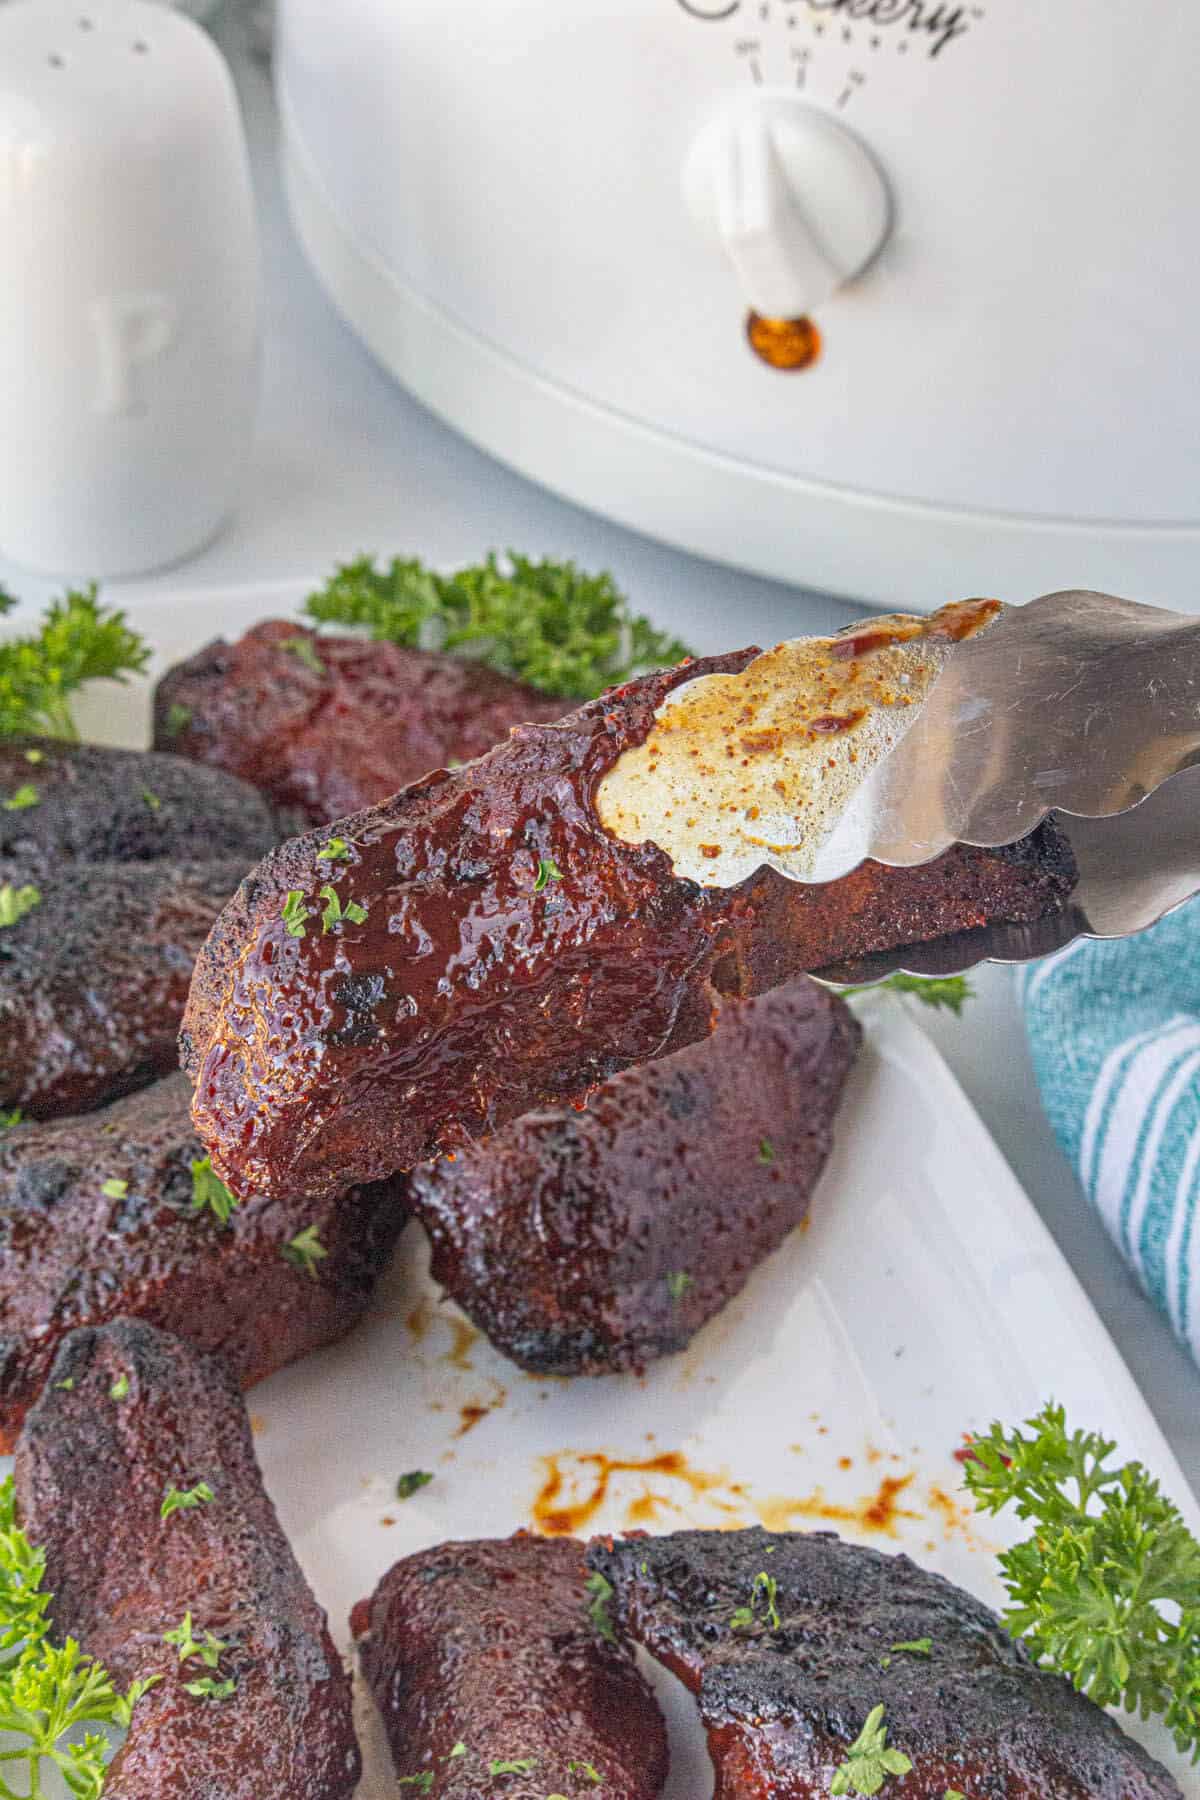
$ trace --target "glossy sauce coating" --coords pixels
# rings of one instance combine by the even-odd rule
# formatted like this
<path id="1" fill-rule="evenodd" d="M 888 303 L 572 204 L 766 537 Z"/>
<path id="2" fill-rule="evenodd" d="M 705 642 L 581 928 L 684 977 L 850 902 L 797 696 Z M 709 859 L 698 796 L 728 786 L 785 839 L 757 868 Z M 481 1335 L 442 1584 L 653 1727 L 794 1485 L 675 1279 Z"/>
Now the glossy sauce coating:
<path id="1" fill-rule="evenodd" d="M 804 978 L 755 1000 L 724 1003 L 711 1036 L 673 1055 L 614 1076 L 593 1092 L 587 1107 L 530 1113 L 489 1140 L 410 1176 L 411 1203 L 433 1241 L 432 1275 L 499 1349 L 530 1371 L 564 1376 L 635 1368 L 685 1347 L 700 1326 L 742 1288 L 759 1262 L 803 1219 L 832 1142 L 833 1120 L 862 1032 L 843 1001 Z"/>
<path id="2" fill-rule="evenodd" d="M 264 620 L 232 644 L 219 639 L 166 673 L 155 692 L 155 746 L 239 775 L 315 826 L 380 801 L 433 768 L 484 754 L 518 722 L 557 719 L 571 706 L 462 656 L 426 652 L 360 637 L 318 634 L 292 620 Z"/>
<path id="3" fill-rule="evenodd" d="M 645 737 L 660 701 L 680 680 L 745 666 L 752 649 L 640 678 L 552 726 L 523 726 L 490 754 L 455 772 L 442 771 L 336 828 L 348 849 L 336 862 L 320 857 L 330 834 L 315 831 L 277 850 L 246 880 L 217 923 L 197 965 L 181 1041 L 198 1133 L 222 1176 L 238 1191 L 321 1193 L 418 1164 L 434 1153 L 496 1130 L 534 1105 L 574 1099 L 617 1070 L 680 1047 L 710 1030 L 716 995 L 757 993 L 838 956 L 960 929 L 989 915 L 1034 917 L 1063 905 L 1075 873 L 1059 833 L 1041 831 L 1011 853 L 967 852 L 909 872 L 866 867 L 827 889 L 802 889 L 767 872 L 731 891 L 706 892 L 673 877 L 661 851 L 612 839 L 596 818 L 595 787 L 623 750 Z M 361 905 L 367 919 L 323 927 L 323 886 L 333 886 L 339 911 Z M 291 935 L 282 912 L 289 903 L 304 936 Z"/>
<path id="4" fill-rule="evenodd" d="M 614 1585 L 613 1617 L 697 1695 L 716 1776 L 715 1800 L 812 1800 L 829 1794 L 833 1776 L 873 1708 L 884 1705 L 889 1744 L 911 1758 L 912 1772 L 887 1778 L 887 1800 L 943 1800 L 949 1789 L 979 1800 L 1181 1800 L 1176 1783 L 1118 1725 L 1063 1678 L 1036 1669 L 990 1611 L 964 1592 L 902 1557 L 844 1543 L 831 1533 L 771 1534 L 757 1528 L 735 1532 L 690 1532 L 590 1546 L 588 1563 Z M 776 1629 L 769 1613 L 759 1574 L 775 1582 Z M 893 1648 L 928 1637 L 933 1642 L 929 1657 Z M 754 1622 L 735 1632 L 730 1618 L 754 1602 Z"/>
<path id="5" fill-rule="evenodd" d="M 63 1338 L 73 1329 L 131 1315 L 179 1335 L 200 1350 L 220 1353 L 243 1388 L 299 1356 L 344 1334 L 360 1319 L 405 1219 L 394 1184 L 379 1183 L 318 1203 L 299 1195 L 283 1201 L 248 1200 L 222 1226 L 211 1210 L 195 1211 L 192 1163 L 204 1154 L 191 1129 L 187 1083 L 178 1074 L 90 1115 L 0 1131 L 0 1452 L 10 1452 L 26 1410 L 38 1397 Z M 311 1229 L 324 1253 L 309 1271 L 283 1254 L 295 1235 Z"/>
<path id="6" fill-rule="evenodd" d="M 139 1322 L 123 1321 L 68 1337 L 54 1365 L 52 1383 L 28 1418 L 17 1452 L 15 1477 L 19 1519 L 32 1542 L 44 1547 L 55 1634 L 73 1636 L 106 1666 L 119 1689 L 157 1674 L 164 1678 L 138 1703 L 126 1742 L 111 1765 L 104 1800 L 350 1800 L 361 1764 L 351 1720 L 350 1687 L 319 1607 L 308 1589 L 263 1487 L 241 1398 L 222 1364 Z M 190 1611 L 198 1638 L 212 1631 L 224 1644 L 217 1672 L 237 1682 L 233 1696 L 219 1700 L 189 1696 L 184 1684 L 213 1673 L 162 1640 Z M 189 1488 L 204 1479 L 215 1492 L 211 1503 L 161 1519 L 161 1502 L 169 1487 Z M 124 1381 L 125 1398 L 111 1397 Z"/>
<path id="7" fill-rule="evenodd" d="M 601 1635 L 589 1612 L 583 1544 L 567 1539 L 550 1540 L 518 1534 L 512 1539 L 443 1544 L 399 1562 L 353 1614 L 352 1627 L 366 1678 L 380 1708 L 399 1778 L 440 1800 L 541 1800 L 552 1793 L 573 1800 L 598 1793 L 605 1800 L 654 1800 L 667 1774 L 667 1734 L 655 1700 L 636 1668 L 631 1649 Z M 491 1775 L 492 1763 L 530 1763 L 530 1767 Z"/>

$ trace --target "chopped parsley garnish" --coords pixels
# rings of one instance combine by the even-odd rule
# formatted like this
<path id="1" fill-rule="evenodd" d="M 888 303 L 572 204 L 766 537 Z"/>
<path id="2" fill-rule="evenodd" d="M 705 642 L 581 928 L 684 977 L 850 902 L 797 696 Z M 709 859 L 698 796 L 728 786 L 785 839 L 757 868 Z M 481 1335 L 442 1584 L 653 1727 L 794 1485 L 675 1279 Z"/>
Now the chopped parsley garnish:
<path id="1" fill-rule="evenodd" d="M 417 1774 L 403 1777 L 397 1777 L 397 1786 L 413 1785 L 423 1792 L 427 1793 L 433 1788 L 434 1776 L 431 1771 L 423 1771 Z"/>
<path id="2" fill-rule="evenodd" d="M 0 736 L 32 734 L 78 741 L 78 734 L 70 708 L 70 697 L 89 680 L 104 678 L 122 680 L 129 674 L 144 673 L 151 649 L 126 623 L 124 614 L 98 605 L 95 586 L 81 591 L 71 591 L 46 607 L 39 630 L 27 635 L 0 640 Z M 0 592 L 0 615 L 16 604 L 12 597 Z"/>
<path id="3" fill-rule="evenodd" d="M 120 1402 L 126 1399 L 130 1391 L 130 1381 L 127 1373 L 122 1372 L 112 1384 L 109 1391 L 109 1395 L 112 1400 Z"/>
<path id="4" fill-rule="evenodd" d="M 484 562 L 445 575 L 414 559 L 397 559 L 381 568 L 369 557 L 340 566 L 328 584 L 305 602 L 304 612 L 319 623 L 366 628 L 374 638 L 431 651 L 459 652 L 548 693 L 570 699 L 588 699 L 644 670 L 674 664 L 691 653 L 681 641 L 656 630 L 644 616 L 634 614 L 608 574 L 587 575 L 570 562 L 530 559 L 511 552 L 503 562 L 493 553 Z"/>
<path id="5" fill-rule="evenodd" d="M 23 1121 L 23 1113 L 21 1108 L 17 1107 L 7 1110 L 0 1110 L 0 1131 L 13 1128 Z"/>
<path id="6" fill-rule="evenodd" d="M 44 1589 L 46 1554 L 31 1544 L 16 1519 L 12 1477 L 0 1484 L 0 1717 L 3 1721 L 6 1767 L 24 1764 L 24 1775 L 16 1788 L 4 1786 L 3 1793 L 48 1794 L 51 1768 L 56 1770 L 77 1800 L 99 1800 L 113 1747 L 106 1736 L 92 1729 L 81 1735 L 79 1727 L 110 1725 L 128 1729 L 135 1706 L 160 1677 L 134 1683 L 124 1694 L 117 1693 L 105 1668 L 84 1654 L 71 1637 L 58 1648 L 48 1641 L 50 1596 Z"/>
<path id="7" fill-rule="evenodd" d="M 36 765 L 42 763 L 45 759 L 44 752 L 37 748 L 31 747 L 24 752 L 24 757 L 27 762 L 32 765 Z"/>
<path id="8" fill-rule="evenodd" d="M 604 1779 L 594 1766 L 588 1762 L 570 1761 L 568 1765 L 568 1773 L 581 1775 L 587 1781 L 595 1785 L 602 1785 Z"/>
<path id="9" fill-rule="evenodd" d="M 951 1789 L 945 1791 L 944 1800 L 967 1800 L 967 1796 L 960 1791 Z"/>
<path id="10" fill-rule="evenodd" d="M 613 1586 L 599 1571 L 591 1573 L 585 1585 L 587 1593 L 593 1597 L 588 1608 L 588 1616 L 593 1626 L 602 1637 L 611 1642 L 617 1642 L 616 1634 L 609 1612 L 609 1604 L 614 1592 Z"/>
<path id="11" fill-rule="evenodd" d="M 217 1669 L 221 1655 L 230 1648 L 229 1644 L 219 1639 L 209 1630 L 201 1640 L 195 1636 L 192 1614 L 189 1609 L 180 1625 L 164 1633 L 162 1640 L 166 1644 L 178 1647 L 180 1664 L 192 1660 L 199 1660 L 209 1669 Z"/>
<path id="12" fill-rule="evenodd" d="M 184 1691 L 192 1697 L 222 1701 L 232 1698 L 237 1688 L 236 1680 L 231 1677 L 220 1681 L 210 1675 L 184 1684 Z"/>
<path id="13" fill-rule="evenodd" d="M 775 1162 L 775 1149 L 770 1139 L 762 1138 L 760 1140 L 756 1160 L 760 1165 L 769 1166 Z"/>
<path id="14" fill-rule="evenodd" d="M 108 1178 L 101 1184 L 101 1192 L 106 1197 L 116 1199 L 123 1199 L 128 1195 L 129 1185 L 127 1181 L 119 1178 Z"/>
<path id="15" fill-rule="evenodd" d="M 318 1278 L 317 1265 L 330 1254 L 320 1241 L 315 1224 L 310 1224 L 283 1246 L 282 1253 L 284 1259 L 314 1280 Z"/>
<path id="16" fill-rule="evenodd" d="M 302 890 L 289 890 L 281 910 L 281 915 L 288 935 L 295 938 L 303 938 L 307 935 L 305 922 L 308 916 L 308 910 L 305 904 Z"/>
<path id="17" fill-rule="evenodd" d="M 319 897 L 327 902 L 322 914 L 323 935 L 327 933 L 336 925 L 343 922 L 359 924 L 367 919 L 367 910 L 352 899 L 343 906 L 331 884 L 324 884 L 319 891 Z"/>
<path id="18" fill-rule="evenodd" d="M 563 873 L 552 859 L 540 858 L 538 864 L 537 874 L 534 884 L 534 892 L 542 892 L 551 880 L 560 881 L 564 879 Z"/>
<path id="19" fill-rule="evenodd" d="M 668 1272 L 665 1278 L 668 1292 L 673 1303 L 678 1304 L 682 1301 L 687 1292 L 694 1284 L 694 1277 L 687 1271 L 680 1270 Z"/>
<path id="20" fill-rule="evenodd" d="M 337 836 L 333 836 L 316 852 L 317 860 L 336 861 L 348 860 L 350 855 L 350 847 L 347 840 Z"/>
<path id="21" fill-rule="evenodd" d="M 239 1202 L 212 1169 L 211 1158 L 207 1155 L 191 1162 L 193 1189 L 191 1208 L 193 1215 L 209 1209 L 221 1225 L 226 1225 Z"/>
<path id="22" fill-rule="evenodd" d="M 755 1578 L 749 1605 L 736 1610 L 730 1618 L 730 1626 L 734 1631 L 749 1629 L 758 1621 L 758 1606 L 760 1595 L 765 1599 L 765 1621 L 773 1632 L 781 1629 L 781 1620 L 777 1605 L 778 1581 L 765 1572 L 760 1572 Z"/>
<path id="23" fill-rule="evenodd" d="M 165 730 L 167 735 L 173 738 L 179 736 L 190 724 L 194 715 L 191 708 L 179 702 L 172 702 L 168 709 L 165 721 Z"/>
<path id="24" fill-rule="evenodd" d="M 0 884 L 0 929 L 12 927 L 41 903 L 40 889 L 30 883 L 16 888 L 8 883 Z"/>
<path id="25" fill-rule="evenodd" d="M 929 1636 L 914 1640 L 897 1642 L 890 1647 L 893 1653 L 908 1653 L 925 1657 L 931 1657 L 933 1648 L 933 1640 Z"/>
<path id="26" fill-rule="evenodd" d="M 518 1759 L 498 1760 L 493 1760 L 489 1763 L 488 1772 L 490 1777 L 508 1774 L 528 1774 L 536 1767 L 536 1759 L 527 1757 Z"/>
<path id="27" fill-rule="evenodd" d="M 406 1500 L 433 1481 L 434 1477 L 431 1472 L 420 1470 L 414 1470 L 406 1473 L 399 1478 L 396 1485 L 396 1496 L 398 1500 Z M 457 1750 L 451 1754 L 465 1754 L 465 1747 L 462 1751 Z"/>
<path id="28" fill-rule="evenodd" d="M 964 976 L 943 978 L 925 977 L 899 972 L 878 983 L 839 989 L 843 997 L 881 992 L 893 992 L 912 995 L 924 1004 L 936 1009 L 943 1007 L 959 1017 L 966 1001 L 974 997 L 974 990 Z"/>
<path id="29" fill-rule="evenodd" d="M 148 788 L 143 787 L 142 792 L 142 797 L 146 805 L 152 812 L 157 812 L 161 809 L 162 803 L 160 796 Z"/>
<path id="30" fill-rule="evenodd" d="M 54 1384 L 57 1391 L 58 1390 L 70 1392 L 74 1390 L 75 1384 L 74 1378 L 68 1377 Z"/>
<path id="31" fill-rule="evenodd" d="M 298 635 L 287 639 L 280 640 L 280 648 L 295 657 L 311 671 L 318 676 L 323 676 L 327 671 L 316 649 L 312 638 L 306 635 Z"/>
<path id="32" fill-rule="evenodd" d="M 467 1746 L 461 1740 L 455 1744 L 445 1760 L 449 1761 L 464 1757 L 467 1753 Z"/>
<path id="33" fill-rule="evenodd" d="M 1101 1707 L 1119 1704 L 1145 1718 L 1161 1713 L 1180 1751 L 1200 1758 L 1200 1546 L 1176 1507 L 1141 1463 L 1110 1464 L 1116 1443 L 1096 1433 L 1069 1432 L 1063 1408 L 1051 1403 L 1017 1430 L 995 1425 L 972 1440 L 963 1478 L 978 1507 L 992 1515 L 1011 1505 L 1031 1527 L 1031 1536 L 998 1557 L 1010 1600 L 1002 1621 L 1041 1664 L 1064 1675 Z"/>
<path id="34" fill-rule="evenodd" d="M 160 1517 L 164 1522 L 176 1512 L 191 1510 L 212 1502 L 215 1497 L 214 1490 L 207 1482 L 201 1481 L 190 1489 L 182 1490 L 172 1485 L 167 1491 L 160 1506 Z"/>
<path id="35" fill-rule="evenodd" d="M 39 791 L 33 783 L 25 783 L 16 789 L 13 794 L 1 803 L 2 809 L 7 812 L 15 812 L 36 807 L 40 801 Z"/>
<path id="36" fill-rule="evenodd" d="M 885 1706 L 879 1705 L 871 1711 L 857 1739 L 849 1746 L 845 1759 L 835 1772 L 830 1790 L 831 1796 L 856 1795 L 870 1797 L 878 1793 L 890 1775 L 907 1775 L 913 1768 L 912 1762 L 903 1752 L 887 1746 L 887 1727 L 884 1721 Z"/>

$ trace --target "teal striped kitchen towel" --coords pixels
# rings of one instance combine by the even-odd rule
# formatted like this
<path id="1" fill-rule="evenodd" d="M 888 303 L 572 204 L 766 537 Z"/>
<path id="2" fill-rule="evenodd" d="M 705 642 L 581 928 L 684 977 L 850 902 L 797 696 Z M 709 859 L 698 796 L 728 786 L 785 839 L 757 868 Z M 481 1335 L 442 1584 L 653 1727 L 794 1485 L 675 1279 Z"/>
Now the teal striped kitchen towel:
<path id="1" fill-rule="evenodd" d="M 1200 1094 L 1200 903 L 1195 901 L 1136 938 L 1113 942 L 1078 941 L 1056 956 L 1022 970 L 1019 979 L 1036 1076 L 1052 1125 L 1113 1241 L 1198 1362 L 1200 1358 Z"/>

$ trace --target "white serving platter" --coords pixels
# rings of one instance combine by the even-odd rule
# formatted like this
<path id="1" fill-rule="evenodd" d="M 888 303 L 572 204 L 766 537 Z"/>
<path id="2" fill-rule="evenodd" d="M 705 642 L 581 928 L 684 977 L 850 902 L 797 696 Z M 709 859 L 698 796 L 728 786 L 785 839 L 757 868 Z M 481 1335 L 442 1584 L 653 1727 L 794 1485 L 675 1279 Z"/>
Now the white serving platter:
<path id="1" fill-rule="evenodd" d="M 248 1401 L 266 1484 L 341 1647 L 348 1645 L 348 1613 L 397 1558 L 442 1540 L 571 1525 L 581 1533 L 762 1523 L 774 1529 L 829 1527 L 884 1549 L 903 1550 L 998 1606 L 1003 1600 L 993 1553 L 1021 1530 L 971 1512 L 955 1453 L 965 1435 L 997 1418 L 1015 1424 L 1054 1397 L 1076 1425 L 1103 1430 L 1155 1472 L 1197 1530 L 1200 1512 L 1138 1389 L 1062 1256 L 910 1007 L 888 995 L 857 1000 L 867 1035 L 807 1229 L 795 1233 L 685 1353 L 636 1376 L 570 1382 L 529 1378 L 498 1356 L 429 1281 L 419 1231 L 412 1225 L 360 1331 L 254 1389 Z M 135 621 L 157 646 L 156 670 L 220 632 L 232 635 L 256 618 L 294 610 L 297 588 L 273 586 L 138 608 Z M 655 1674 L 673 1728 L 673 1772 L 663 1800 L 703 1800 L 713 1789 L 694 1708 L 670 1678 Z M 93 691 L 78 711 L 84 735 L 138 746 L 146 741 L 148 683 Z M 390 1765 L 366 1706 L 361 1707 L 368 1764 L 360 1800 L 395 1796 Z M 1200 1781 L 1154 1726 L 1128 1726 L 1169 1765 L 1187 1796 L 1200 1800 Z M 419 1468 L 435 1479 L 406 1501 L 395 1498 L 397 1477 Z"/>

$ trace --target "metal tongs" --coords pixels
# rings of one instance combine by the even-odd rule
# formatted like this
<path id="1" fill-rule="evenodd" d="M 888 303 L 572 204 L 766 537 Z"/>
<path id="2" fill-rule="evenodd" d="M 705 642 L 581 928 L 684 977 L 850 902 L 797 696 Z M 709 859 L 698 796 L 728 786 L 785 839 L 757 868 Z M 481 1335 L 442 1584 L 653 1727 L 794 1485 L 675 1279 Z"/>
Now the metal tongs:
<path id="1" fill-rule="evenodd" d="M 924 863 L 956 843 L 1001 847 L 1027 835 L 1051 812 L 1061 815 L 1079 866 L 1079 882 L 1066 909 L 1029 925 L 997 924 L 822 971 L 835 981 L 866 982 L 898 970 L 935 976 L 962 972 L 985 960 L 1020 962 L 1043 956 L 1083 936 L 1115 939 L 1140 931 L 1200 891 L 1200 777 L 1188 773 L 1200 759 L 1200 621 L 1097 592 L 1064 590 L 1016 607 L 1001 607 L 983 630 L 943 649 L 911 722 L 862 777 L 803 871 L 772 855 L 762 858 L 796 879 L 825 882 L 846 873 L 867 857 L 899 867 Z M 717 835 L 706 854 L 718 857 L 735 829 L 714 810 L 700 821 Z"/>

